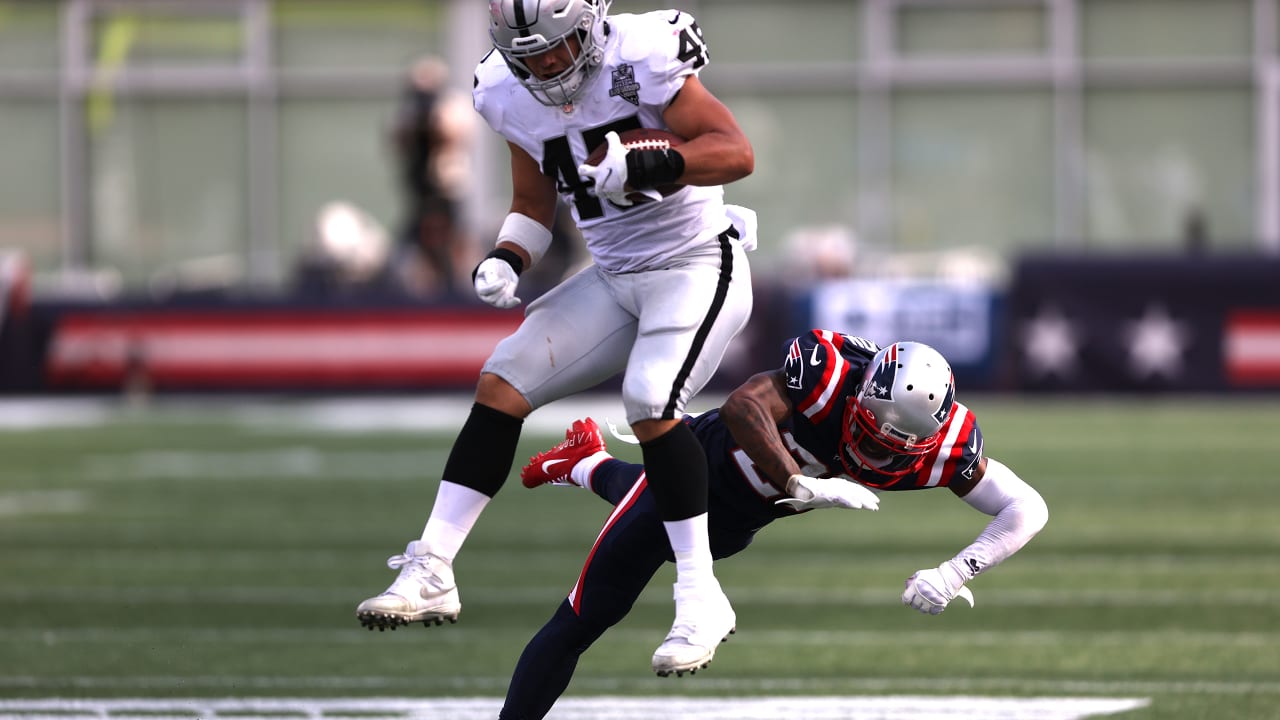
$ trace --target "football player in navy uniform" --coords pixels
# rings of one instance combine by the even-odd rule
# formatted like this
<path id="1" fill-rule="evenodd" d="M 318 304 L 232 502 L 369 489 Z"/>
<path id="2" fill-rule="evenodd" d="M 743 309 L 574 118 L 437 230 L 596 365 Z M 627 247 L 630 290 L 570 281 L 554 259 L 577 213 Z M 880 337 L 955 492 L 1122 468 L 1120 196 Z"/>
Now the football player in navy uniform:
<path id="1" fill-rule="evenodd" d="M 816 508 L 878 509 L 878 492 L 946 488 L 992 519 L 974 541 L 938 566 L 919 570 L 906 579 L 902 602 L 923 613 L 939 614 L 958 596 L 974 603 L 966 583 L 1020 550 L 1046 523 L 1049 511 L 1040 495 L 1005 465 L 983 454 L 982 434 L 974 414 L 956 399 L 952 370 L 941 354 L 920 342 L 898 342 L 882 349 L 867 340 L 820 329 L 791 340 L 782 368 L 755 375 L 730 394 L 722 407 L 686 420 L 706 451 L 711 471 L 709 524 L 713 556 L 720 559 L 745 549 L 759 530 L 773 521 Z M 585 486 L 615 506 L 589 553 L 576 584 L 553 616 L 527 645 L 514 672 L 501 718 L 527 720 L 544 717 L 568 685 L 580 655 L 609 628 L 625 616 L 659 567 L 672 559 L 643 467 L 614 459 L 607 451 L 599 427 L 590 418 L 572 423 L 563 442 L 531 459 L 521 473 L 528 487 L 551 483 Z"/>
<path id="2" fill-rule="evenodd" d="M 652 657 L 653 670 L 663 674 L 705 665 L 737 619 L 714 574 L 707 530 L 707 465 L 702 446 L 682 418 L 688 401 L 711 379 L 730 342 L 746 324 L 753 304 L 746 251 L 755 245 L 753 212 L 724 204 L 722 185 L 747 176 L 754 168 L 753 149 L 731 113 L 698 79 L 709 58 L 698 24 L 681 10 L 607 16 L 608 0 L 490 0 L 490 33 L 494 48 L 476 68 L 472 99 L 480 115 L 509 143 L 513 198 L 493 251 L 478 265 L 473 280 L 479 298 L 498 308 L 516 307 L 519 274 L 539 260 L 549 245 L 558 195 L 568 204 L 595 263 L 532 302 L 519 329 L 498 345 L 483 367 L 471 411 L 454 444 L 421 537 L 387 562 L 401 573 L 386 591 L 359 604 L 357 618 L 370 629 L 456 620 L 461 606 L 452 562 L 480 514 L 510 473 L 523 420 L 533 409 L 594 386 L 621 372 L 625 416 L 640 441 L 649 484 L 677 569 L 674 627 Z M 678 149 L 628 149 L 618 135 L 640 127 L 666 131 L 685 139 Z M 597 163 L 586 164 L 592 150 L 603 143 L 608 150 Z"/>

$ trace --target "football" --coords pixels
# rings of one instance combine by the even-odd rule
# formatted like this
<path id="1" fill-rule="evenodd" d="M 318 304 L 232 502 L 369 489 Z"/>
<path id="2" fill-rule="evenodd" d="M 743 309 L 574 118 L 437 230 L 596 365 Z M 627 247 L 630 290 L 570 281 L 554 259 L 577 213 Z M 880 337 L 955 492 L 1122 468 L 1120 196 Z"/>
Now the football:
<path id="1" fill-rule="evenodd" d="M 685 138 L 668 131 L 650 128 L 637 128 L 630 130 L 619 132 L 619 139 L 624 146 L 633 150 L 661 150 L 677 147 L 685 142 Z M 607 142 L 601 142 L 588 156 L 586 163 L 595 167 L 602 159 L 607 151 Z M 654 188 L 664 197 L 674 194 L 683 188 L 683 184 L 673 183 L 658 186 Z M 651 202 L 651 199 L 638 193 L 630 193 L 627 198 L 636 203 Z"/>

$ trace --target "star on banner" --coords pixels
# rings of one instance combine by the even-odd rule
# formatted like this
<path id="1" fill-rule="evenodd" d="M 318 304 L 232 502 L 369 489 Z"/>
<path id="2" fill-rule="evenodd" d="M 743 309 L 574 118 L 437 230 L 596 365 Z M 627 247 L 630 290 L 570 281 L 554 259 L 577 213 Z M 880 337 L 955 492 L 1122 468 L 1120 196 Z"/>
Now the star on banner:
<path id="1" fill-rule="evenodd" d="M 1190 346 L 1191 334 L 1186 323 L 1175 320 L 1162 305 L 1152 304 L 1145 308 L 1141 317 L 1126 324 L 1123 335 L 1128 347 L 1130 368 L 1134 377 L 1140 379 L 1153 379 L 1157 377 L 1173 380 L 1182 374 L 1184 351 Z"/>
<path id="2" fill-rule="evenodd" d="M 1057 308 L 1049 306 L 1043 309 L 1036 315 L 1025 322 L 1022 333 L 1023 349 L 1028 366 L 1037 377 L 1056 376 L 1062 378 L 1075 372 L 1078 348 L 1081 340 L 1079 330 Z"/>

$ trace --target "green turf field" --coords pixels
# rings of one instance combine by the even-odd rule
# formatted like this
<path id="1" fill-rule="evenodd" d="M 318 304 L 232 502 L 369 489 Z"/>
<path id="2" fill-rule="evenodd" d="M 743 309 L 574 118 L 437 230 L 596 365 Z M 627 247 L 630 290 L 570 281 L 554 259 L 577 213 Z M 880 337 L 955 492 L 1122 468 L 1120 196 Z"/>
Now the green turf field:
<path id="1" fill-rule="evenodd" d="M 333 697 L 500 697 L 522 646 L 567 592 L 608 508 L 590 493 L 560 488 L 524 489 L 514 479 L 491 506 L 456 563 L 464 608 L 459 625 L 375 633 L 358 627 L 353 606 L 391 582 L 383 561 L 421 531 L 457 420 L 452 411 L 421 398 L 411 409 L 367 407 L 357 423 L 329 407 L 294 401 L 222 404 L 205 412 L 183 405 L 61 407 L 63 418 L 46 426 L 42 407 L 8 407 L 0 441 L 0 698 Z M 670 569 L 660 575 L 631 616 L 588 652 L 568 696 L 949 695 L 1150 697 L 1150 706 L 1114 717 L 1171 720 L 1280 718 L 1280 400 L 1055 401 L 970 397 L 986 434 L 986 450 L 1041 490 L 1050 507 L 1050 525 L 1020 555 L 971 583 L 978 603 L 929 618 L 899 605 L 902 579 L 951 556 L 981 531 L 986 519 L 944 490 L 888 495 L 878 513 L 826 510 L 772 525 L 747 552 L 718 564 L 718 575 L 737 608 L 739 630 L 706 671 L 679 679 L 652 677 L 648 658 L 671 624 Z M 572 420 L 554 405 L 534 414 L 517 462 L 555 441 L 548 428 Z"/>

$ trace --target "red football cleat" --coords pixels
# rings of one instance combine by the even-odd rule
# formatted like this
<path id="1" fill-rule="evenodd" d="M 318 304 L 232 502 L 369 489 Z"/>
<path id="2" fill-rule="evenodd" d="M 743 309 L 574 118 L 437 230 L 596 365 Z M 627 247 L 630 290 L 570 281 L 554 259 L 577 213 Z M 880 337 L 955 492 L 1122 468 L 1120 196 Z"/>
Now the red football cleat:
<path id="1" fill-rule="evenodd" d="M 604 438 L 598 425 L 593 419 L 588 418 L 581 420 L 576 420 L 565 433 L 565 440 L 548 450 L 537 454 L 525 465 L 521 472 L 522 483 L 530 489 L 547 483 L 558 484 L 574 484 L 570 478 L 571 469 L 581 460 L 595 453 L 606 450 Z"/>

